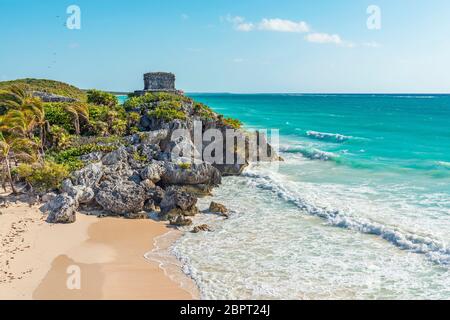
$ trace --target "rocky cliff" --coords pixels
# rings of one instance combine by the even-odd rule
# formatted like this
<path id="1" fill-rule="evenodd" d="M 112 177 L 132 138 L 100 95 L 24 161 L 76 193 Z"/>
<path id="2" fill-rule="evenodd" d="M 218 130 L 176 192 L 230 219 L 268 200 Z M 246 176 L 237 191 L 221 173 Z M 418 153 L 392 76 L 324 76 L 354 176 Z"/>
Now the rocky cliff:
<path id="1" fill-rule="evenodd" d="M 269 150 L 263 161 L 279 161 L 278 155 L 262 136 L 242 130 L 238 121 L 224 118 L 207 107 L 186 97 L 166 94 L 148 94 L 143 97 L 132 98 L 124 105 L 127 111 L 139 115 L 139 132 L 124 138 L 122 144 L 115 150 L 109 153 L 95 152 L 82 157 L 86 167 L 72 173 L 71 178 L 64 181 L 59 193 L 49 194 L 44 197 L 47 203 L 41 208 L 43 212 L 49 212 L 48 221 L 52 223 L 73 223 L 76 219 L 76 212 L 81 206 L 87 210 L 102 210 L 105 215 L 123 216 L 127 218 L 146 218 L 150 212 L 157 212 L 161 219 L 165 219 L 176 225 L 190 225 L 190 217 L 197 214 L 197 197 L 211 194 L 212 189 L 220 184 L 223 176 L 241 174 L 250 161 L 261 161 L 260 146 Z M 204 156 L 211 147 L 211 141 L 217 142 L 215 150 L 209 153 L 214 159 Z M 251 141 L 256 141 L 256 146 L 251 147 Z M 233 142 L 241 139 L 240 143 Z"/>

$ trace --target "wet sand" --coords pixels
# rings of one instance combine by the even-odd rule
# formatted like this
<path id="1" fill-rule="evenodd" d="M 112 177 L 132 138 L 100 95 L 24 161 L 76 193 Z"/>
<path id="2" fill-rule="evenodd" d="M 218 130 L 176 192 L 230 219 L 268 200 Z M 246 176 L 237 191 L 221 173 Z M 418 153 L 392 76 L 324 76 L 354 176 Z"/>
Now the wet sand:
<path id="1" fill-rule="evenodd" d="M 158 263 L 145 259 L 144 255 L 153 248 L 155 239 L 165 234 L 170 230 L 166 223 L 149 220 L 129 220 L 117 218 L 101 218 L 78 214 L 76 223 L 68 225 L 49 225 L 35 206 L 31 208 L 25 204 L 15 204 L 3 210 L 0 216 L 0 233 L 2 237 L 2 243 L 0 247 L 0 299 L 136 299 L 140 300 L 193 299 L 199 296 L 198 290 L 192 280 L 180 274 L 175 277 L 168 275 L 160 268 Z M 172 237 L 177 235 L 177 231 L 172 231 Z"/>

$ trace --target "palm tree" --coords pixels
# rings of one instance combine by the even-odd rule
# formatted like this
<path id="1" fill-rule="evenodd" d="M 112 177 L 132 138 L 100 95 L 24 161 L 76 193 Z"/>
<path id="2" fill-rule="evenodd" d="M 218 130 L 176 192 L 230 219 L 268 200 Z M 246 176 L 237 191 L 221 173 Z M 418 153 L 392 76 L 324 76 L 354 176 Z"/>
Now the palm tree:
<path id="1" fill-rule="evenodd" d="M 33 138 L 33 132 L 36 127 L 39 128 L 41 151 L 43 155 L 44 152 L 43 147 L 45 143 L 45 131 L 47 124 L 45 118 L 45 110 L 41 99 L 33 96 L 22 86 L 13 85 L 9 89 L 9 91 L 3 91 L 0 95 L 0 105 L 1 105 L 7 108 L 7 112 L 3 119 L 1 126 L 3 131 L 5 123 L 7 131 L 13 131 L 22 137 Z"/>
<path id="2" fill-rule="evenodd" d="M 80 135 L 81 131 L 80 126 L 80 119 L 82 118 L 88 121 L 89 121 L 89 113 L 88 108 L 85 104 L 81 103 L 70 103 L 72 104 L 68 104 L 64 107 L 66 111 L 67 112 L 71 114 L 73 119 L 75 130 L 76 135 Z"/>
<path id="3" fill-rule="evenodd" d="M 7 137 L 0 131 L 0 161 L 3 163 L 4 175 L 10 184 L 12 193 L 17 194 L 17 191 L 15 187 L 11 172 L 11 166 L 10 159 L 13 154 L 17 157 L 26 161 L 31 161 L 35 160 L 33 150 L 35 146 L 34 141 L 24 138 L 15 138 L 11 135 Z"/>

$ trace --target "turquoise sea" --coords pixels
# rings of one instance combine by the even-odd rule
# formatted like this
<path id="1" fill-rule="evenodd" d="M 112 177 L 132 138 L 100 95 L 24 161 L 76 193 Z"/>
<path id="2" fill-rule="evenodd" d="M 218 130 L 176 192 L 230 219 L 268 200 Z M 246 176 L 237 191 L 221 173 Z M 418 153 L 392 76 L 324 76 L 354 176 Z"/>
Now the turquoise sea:
<path id="1" fill-rule="evenodd" d="M 194 235 L 188 233 L 175 243 L 171 251 L 182 261 L 184 271 L 199 285 L 203 298 L 214 299 L 334 299 L 384 299 L 412 299 L 427 298 L 450 299 L 450 95 L 292 95 L 274 94 L 252 95 L 216 94 L 190 94 L 196 99 L 207 104 L 220 113 L 241 119 L 249 129 L 280 129 L 280 152 L 285 161 L 278 166 L 263 164 L 251 166 L 242 177 L 225 178 L 224 183 L 215 193 L 214 199 L 224 203 L 233 211 L 230 219 L 225 221 L 210 215 L 199 216 L 198 223 L 205 222 L 215 227 L 215 232 Z M 202 199 L 199 206 L 206 209 L 211 199 Z"/>

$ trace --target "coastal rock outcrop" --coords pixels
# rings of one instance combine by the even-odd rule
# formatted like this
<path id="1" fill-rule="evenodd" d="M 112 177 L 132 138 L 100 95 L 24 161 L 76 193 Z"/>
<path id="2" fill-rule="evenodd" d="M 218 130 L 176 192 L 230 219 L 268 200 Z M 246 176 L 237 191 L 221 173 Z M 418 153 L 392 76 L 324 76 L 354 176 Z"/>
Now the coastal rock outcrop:
<path id="1" fill-rule="evenodd" d="M 128 111 L 135 112 L 135 128 L 141 131 L 126 137 L 121 137 L 119 141 L 108 145 L 110 152 L 104 150 L 91 152 L 78 158 L 87 166 L 72 173 L 71 177 L 62 183 L 60 195 L 48 202 L 49 220 L 65 223 L 75 220 L 75 212 L 80 204 L 87 210 L 90 206 L 103 209 L 105 215 L 120 215 L 131 219 L 144 218 L 151 212 L 159 212 L 161 218 L 169 220 L 171 224 L 183 226 L 193 224 L 190 218 L 198 213 L 197 197 L 211 195 L 213 188 L 221 184 L 223 176 L 238 175 L 253 161 L 261 160 L 261 151 L 268 150 L 269 156 L 263 159 L 269 161 L 276 161 L 278 157 L 265 138 L 238 128 L 239 124 L 223 117 L 201 104 L 181 95 L 172 96 L 166 92 L 161 96 L 146 96 L 131 105 Z M 199 160 L 211 141 L 195 141 L 192 137 L 204 134 L 209 129 L 213 129 L 223 136 L 223 156 L 223 161 Z M 228 217 L 228 211 L 225 206 L 212 202 L 209 211 Z M 231 154 L 233 159 L 230 164 L 226 161 Z M 176 135 L 178 129 L 182 129 L 183 134 Z M 229 130 L 233 131 L 232 138 L 227 135 Z M 242 142 L 234 144 L 234 139 Z M 256 146 L 251 144 L 257 140 Z M 204 228 L 197 228 L 200 232 Z"/>
<path id="2" fill-rule="evenodd" d="M 76 99 L 59 95 L 57 95 L 45 92 L 39 91 L 35 91 L 31 93 L 34 97 L 38 97 L 39 98 L 44 102 L 73 102 L 77 101 Z"/>
<path id="3" fill-rule="evenodd" d="M 161 179 L 162 182 L 167 185 L 197 185 L 201 184 L 205 185 L 216 186 L 221 183 L 221 175 L 218 169 L 209 164 L 204 163 L 202 164 L 194 164 L 185 166 L 178 164 L 170 162 L 165 162 L 165 169 Z"/>
<path id="4" fill-rule="evenodd" d="M 165 194 L 162 200 L 160 205 L 161 211 L 160 215 L 165 219 L 171 219 L 175 217 L 182 216 L 194 216 L 198 213 L 197 202 L 197 198 L 185 192 L 179 190 L 175 188 L 170 188 Z"/>
<path id="5" fill-rule="evenodd" d="M 184 227 L 192 225 L 193 223 L 192 219 L 182 216 L 177 216 L 169 219 L 170 224 L 176 226 L 180 227 Z"/>
<path id="6" fill-rule="evenodd" d="M 79 205 L 77 201 L 72 197 L 65 193 L 60 194 L 54 199 L 41 207 L 41 212 L 48 213 L 47 222 L 52 223 L 58 223 L 65 224 L 72 223 L 76 221 L 76 211 Z"/>
<path id="7" fill-rule="evenodd" d="M 155 183 L 159 182 L 161 180 L 161 176 L 165 173 L 166 170 L 165 163 L 160 161 L 155 161 L 145 167 L 144 169 L 140 171 L 140 175 L 142 179 L 143 180 L 147 180 L 147 179 Z"/>
<path id="8" fill-rule="evenodd" d="M 228 209 L 222 204 L 214 202 L 211 202 L 210 206 L 209 207 L 209 212 L 214 213 L 218 213 L 223 215 L 228 214 Z"/>
<path id="9" fill-rule="evenodd" d="M 94 188 L 100 181 L 103 175 L 103 169 L 102 163 L 98 162 L 99 163 L 93 163 L 88 165 L 82 169 L 74 172 L 72 175 L 73 177 L 73 185 L 82 185 L 88 187 Z"/>
<path id="10" fill-rule="evenodd" d="M 123 181 L 119 184 L 115 184 L 111 182 L 105 181 L 99 186 L 99 190 L 95 197 L 96 202 L 106 211 L 118 215 L 123 215 L 143 211 L 145 202 L 149 197 L 145 190 L 142 186 L 130 181 Z"/>
<path id="11" fill-rule="evenodd" d="M 209 232 L 213 231 L 212 230 L 211 227 L 206 224 L 202 224 L 204 225 L 195 226 L 192 231 L 192 233 Z"/>

